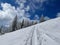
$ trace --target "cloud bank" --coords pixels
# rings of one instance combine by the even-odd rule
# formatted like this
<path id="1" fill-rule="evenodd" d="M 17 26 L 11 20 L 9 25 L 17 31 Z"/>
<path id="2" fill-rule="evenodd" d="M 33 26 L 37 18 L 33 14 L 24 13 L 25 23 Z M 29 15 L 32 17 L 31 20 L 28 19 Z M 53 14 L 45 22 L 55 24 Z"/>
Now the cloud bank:
<path id="1" fill-rule="evenodd" d="M 57 13 L 57 17 L 60 17 L 60 13 Z"/>
<path id="2" fill-rule="evenodd" d="M 25 8 L 25 4 L 27 1 L 25 0 L 16 0 L 16 1 L 19 5 L 19 7 L 15 8 L 15 6 L 10 5 L 12 4 L 6 3 L 1 3 L 2 10 L 0 10 L 0 22 L 1 20 L 0 25 L 2 22 L 2 26 L 3 25 L 7 24 L 8 25 L 10 21 L 11 23 L 11 21 L 15 16 L 16 15 L 17 15 L 19 19 L 30 19 L 28 18 L 32 16 L 27 12 L 32 9 L 33 12 L 35 9 L 43 9 L 43 4 L 46 0 L 28 0 L 28 2 L 31 1 L 30 2 Z M 37 16 L 36 14 L 34 18 L 36 18 L 38 21 L 39 17 L 38 14 Z M 45 17 L 46 20 L 50 18 L 46 17 Z M 39 4 L 37 7 L 36 3 Z"/>
<path id="3" fill-rule="evenodd" d="M 25 19 L 31 16 L 28 15 L 30 14 L 25 12 L 27 10 L 28 12 L 29 8 L 30 7 L 28 7 L 24 9 L 24 4 L 22 2 L 21 5 L 19 7 L 15 8 L 15 6 L 10 5 L 12 4 L 6 3 L 1 3 L 2 10 L 0 10 L 0 25 L 2 22 L 2 25 L 9 24 L 10 21 L 11 23 L 11 21 L 15 16 L 16 15 L 19 17 L 17 18 L 23 19 L 21 18 Z M 27 15 L 27 16 L 26 17 L 26 15 Z"/>

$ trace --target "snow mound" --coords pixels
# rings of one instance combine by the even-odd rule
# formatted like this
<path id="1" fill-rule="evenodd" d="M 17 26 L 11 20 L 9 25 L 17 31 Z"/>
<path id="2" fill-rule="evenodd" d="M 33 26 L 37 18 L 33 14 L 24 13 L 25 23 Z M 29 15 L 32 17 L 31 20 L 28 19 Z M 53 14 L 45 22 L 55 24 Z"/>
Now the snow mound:
<path id="1" fill-rule="evenodd" d="M 57 19 L 53 19 L 39 24 L 32 26 L 22 29 L 19 30 L 14 32 L 8 33 L 4 35 L 0 36 L 0 45 L 60 45 L 60 18 L 55 18 Z"/>

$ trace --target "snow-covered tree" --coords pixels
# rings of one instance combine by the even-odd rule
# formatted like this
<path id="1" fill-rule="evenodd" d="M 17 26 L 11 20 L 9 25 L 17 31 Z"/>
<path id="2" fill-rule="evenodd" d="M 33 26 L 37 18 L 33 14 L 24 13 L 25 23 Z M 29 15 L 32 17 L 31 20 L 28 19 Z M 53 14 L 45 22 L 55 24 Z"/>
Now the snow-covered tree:
<path id="1" fill-rule="evenodd" d="M 29 20 L 25 20 L 24 23 L 24 27 L 28 27 L 29 25 Z"/>
<path id="2" fill-rule="evenodd" d="M 15 31 L 17 28 L 17 15 L 16 15 L 13 20 L 12 25 L 12 31 Z"/>
<path id="3" fill-rule="evenodd" d="M 21 24 L 23 23 L 19 22 L 17 24 L 17 29 L 21 29 Z"/>
<path id="4" fill-rule="evenodd" d="M 2 30 L 2 25 L 0 28 L 0 34 Z"/>
<path id="5" fill-rule="evenodd" d="M 4 34 L 6 32 L 3 32 L 3 28 L 5 30 L 2 25 L 0 28 L 0 35 Z"/>
<path id="6" fill-rule="evenodd" d="M 40 20 L 40 22 L 44 22 L 45 20 L 43 15 L 41 15 Z"/>
<path id="7" fill-rule="evenodd" d="M 21 24 L 21 28 L 23 28 L 24 24 L 24 19 L 23 19 Z"/>

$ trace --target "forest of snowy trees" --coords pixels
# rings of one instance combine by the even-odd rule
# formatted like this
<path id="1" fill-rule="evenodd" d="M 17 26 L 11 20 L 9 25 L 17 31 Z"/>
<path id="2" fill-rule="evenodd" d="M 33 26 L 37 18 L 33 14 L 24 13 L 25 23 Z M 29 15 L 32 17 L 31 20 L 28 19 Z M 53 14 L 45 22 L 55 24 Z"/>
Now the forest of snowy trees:
<path id="1" fill-rule="evenodd" d="M 17 15 L 16 15 L 8 28 L 6 29 L 2 28 L 5 26 L 0 26 L 0 34 L 2 34 L 15 31 L 23 28 L 37 24 L 42 22 L 46 21 L 44 18 L 44 16 L 42 14 L 39 21 L 35 20 L 30 21 L 28 20 L 23 19 L 22 21 L 18 21 L 18 19 Z M 6 31 L 3 31 L 4 30 Z"/>
<path id="2" fill-rule="evenodd" d="M 31 8 L 33 13 L 33 10 L 35 10 L 35 8 L 39 8 L 40 9 L 40 7 L 43 7 L 40 3 L 40 6 L 38 7 L 35 5 L 35 3 L 34 3 L 35 1 L 32 1 L 32 3 L 33 5 L 31 5 L 32 7 L 30 7 L 30 2 L 29 5 L 26 5 L 26 7 L 25 7 L 25 4 L 26 2 L 24 2 L 24 0 L 21 0 L 22 2 L 21 2 L 17 0 L 16 2 L 18 2 L 19 5 L 19 7 L 16 8 L 16 9 L 15 8 L 14 9 L 12 8 L 12 9 L 8 9 L 12 11 L 11 13 L 13 13 L 13 14 L 10 14 L 10 16 L 8 16 L 8 18 L 10 20 L 10 18 L 13 18 L 13 19 L 11 19 L 12 20 L 12 22 L 9 22 L 9 26 L 8 27 L 3 26 L 4 24 L 0 25 L 0 34 L 8 33 L 8 32 L 12 32 L 20 29 L 25 28 L 39 23 L 42 23 L 42 22 L 46 21 L 45 17 L 43 16 L 43 14 L 41 15 L 41 17 L 39 17 L 40 19 L 37 19 L 36 18 L 34 20 L 29 20 L 27 19 L 27 20 L 26 19 L 22 19 L 22 21 L 20 20 L 20 17 L 26 17 L 27 16 L 28 19 L 30 16 L 27 16 L 27 15 L 31 15 L 28 13 L 30 9 Z M 10 7 L 12 7 L 10 4 L 7 5 L 7 3 L 5 3 L 3 4 L 3 8 L 4 8 L 4 5 L 9 8 L 8 6 L 9 5 Z M 11 12 L 6 9 L 6 11 L 10 13 Z M 2 12 L 6 13 L 5 11 L 2 11 Z M 12 17 L 11 15 L 15 15 Z M 4 23 L 7 23 L 7 22 L 4 22 Z M 9 15 L 8 13 L 6 14 Z M 18 18 L 19 18 L 19 21 Z M 34 7 L 35 6 L 35 8 Z M 41 9 L 42 10 L 42 8 Z M 2 13 L 1 14 L 2 15 Z M 14 16 L 16 16 L 14 17 Z M 30 1 L 31 2 L 31 1 Z M 40 2 L 40 1 L 39 1 Z M 44 2 L 44 1 L 43 1 Z M 34 5 L 34 6 L 33 6 Z M 33 7 L 33 8 L 32 8 Z M 13 10 L 12 9 L 13 9 Z M 22 16 L 23 15 L 23 16 Z"/>

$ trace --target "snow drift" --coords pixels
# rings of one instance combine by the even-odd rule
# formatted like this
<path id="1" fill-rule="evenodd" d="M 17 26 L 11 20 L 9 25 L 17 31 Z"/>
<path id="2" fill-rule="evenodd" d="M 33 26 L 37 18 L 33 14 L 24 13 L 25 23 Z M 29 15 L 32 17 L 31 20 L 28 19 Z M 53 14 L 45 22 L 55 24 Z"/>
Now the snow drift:
<path id="1" fill-rule="evenodd" d="M 22 29 L 19 30 L 14 32 L 8 33 L 4 35 L 0 36 L 0 45 L 60 45 L 60 18 L 55 18 L 57 19 L 52 19 L 48 21 L 42 23 L 32 26 Z"/>

